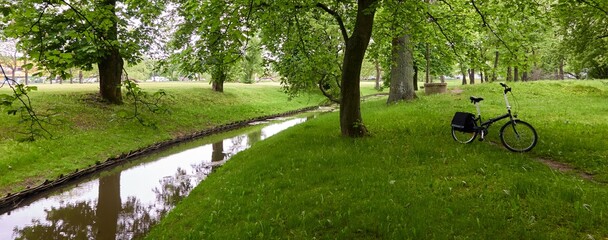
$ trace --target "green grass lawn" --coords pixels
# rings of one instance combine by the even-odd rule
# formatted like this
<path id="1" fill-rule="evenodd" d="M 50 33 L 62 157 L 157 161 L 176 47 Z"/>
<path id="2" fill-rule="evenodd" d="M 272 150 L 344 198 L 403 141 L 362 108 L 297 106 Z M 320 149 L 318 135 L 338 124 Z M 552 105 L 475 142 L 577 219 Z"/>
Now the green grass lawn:
<path id="1" fill-rule="evenodd" d="M 509 98 L 520 118 L 532 124 L 539 134 L 539 143 L 531 152 L 523 154 L 509 152 L 500 143 L 498 132 L 503 121 L 491 127 L 487 141 L 464 145 L 454 142 L 450 135 L 450 121 L 455 111 L 475 111 L 467 98 L 472 95 L 485 97 L 481 105 L 483 116 L 498 116 L 506 111 L 498 83 L 456 87 L 462 90 L 434 96 L 420 96 L 415 101 L 387 106 L 384 98 L 363 102 L 362 107 L 364 122 L 372 135 L 358 140 L 339 136 L 339 113 L 327 114 L 258 143 L 252 148 L 238 154 L 193 190 L 149 235 L 149 239 L 425 239 L 604 239 L 608 237 L 608 189 L 605 184 L 608 180 L 608 83 L 600 81 L 554 81 L 511 84 L 516 98 Z M 539 162 L 540 158 L 553 160 L 593 174 L 594 181 L 582 179 L 576 174 L 556 171 Z"/>
<path id="2" fill-rule="evenodd" d="M 142 83 L 141 87 L 146 91 L 153 92 L 162 88 L 170 95 L 162 102 L 170 112 L 156 115 L 143 111 L 144 119 L 156 123 L 157 129 L 140 125 L 136 120 L 122 118 L 116 114 L 121 110 L 132 111 L 132 105 L 113 106 L 100 103 L 94 100 L 99 85 L 93 84 L 68 84 L 38 85 L 38 90 L 31 93 L 33 107 L 40 113 L 54 113 L 53 125 L 45 125 L 53 134 L 55 139 L 40 139 L 34 142 L 21 142 L 17 140 L 24 136 L 18 132 L 25 130 L 16 117 L 7 115 L 1 108 L 0 123 L 0 195 L 40 184 L 46 179 L 53 179 L 62 174 L 66 174 L 111 157 L 162 141 L 170 139 L 229 122 L 282 112 L 320 104 L 323 99 L 320 95 L 303 95 L 290 101 L 278 84 L 268 83 L 250 85 L 226 83 L 224 93 L 213 92 L 208 83 L 180 82 L 174 83 Z M 7 87 L 0 89 L 0 93 L 10 93 Z"/>

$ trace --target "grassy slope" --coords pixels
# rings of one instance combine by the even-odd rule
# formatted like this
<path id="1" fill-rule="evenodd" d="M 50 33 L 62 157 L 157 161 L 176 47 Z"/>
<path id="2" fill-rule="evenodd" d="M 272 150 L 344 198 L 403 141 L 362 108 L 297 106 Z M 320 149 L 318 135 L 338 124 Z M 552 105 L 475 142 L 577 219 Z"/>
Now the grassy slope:
<path id="1" fill-rule="evenodd" d="M 541 157 L 568 163 L 578 168 L 595 173 L 598 180 L 606 180 L 608 158 L 606 136 L 608 132 L 608 86 L 600 82 L 536 82 L 513 85 L 520 108 L 520 117 L 534 125 L 540 136 L 540 142 L 531 153 L 523 154 L 512 153 L 491 142 L 498 142 L 499 123 L 490 130 L 489 141 L 462 145 L 451 140 L 449 124 L 454 111 L 474 111 L 468 100 L 469 95 L 483 96 L 482 111 L 487 117 L 503 113 L 504 109 L 500 86 L 493 84 L 463 87 L 464 93 L 422 97 L 414 102 L 386 106 L 383 99 L 362 104 L 363 119 L 373 136 L 361 139 L 348 139 L 338 136 L 338 114 L 328 114 L 270 138 L 239 154 L 203 182 L 147 236 L 151 239 L 287 239 L 335 238 L 346 239 L 411 239 L 434 238 L 515 239 L 579 239 L 591 236 L 600 239 L 608 237 L 607 203 L 608 191 L 605 185 L 582 180 L 577 175 L 557 173 L 534 159 Z"/>
<path id="2" fill-rule="evenodd" d="M 160 84 L 141 84 L 145 90 L 154 91 L 163 88 L 172 98 L 165 101 L 171 114 L 154 115 L 146 114 L 146 119 L 157 121 L 158 130 L 142 126 L 134 120 L 129 120 L 116 116 L 117 110 L 124 109 L 129 110 L 133 105 L 110 106 L 90 100 L 91 96 L 97 91 L 97 85 L 58 85 L 40 85 L 38 91 L 32 93 L 34 108 L 38 110 L 51 109 L 58 114 L 55 120 L 62 120 L 58 126 L 47 126 L 57 139 L 53 140 L 42 139 L 35 142 L 19 142 L 14 139 L 20 138 L 15 129 L 23 128 L 16 123 L 16 117 L 0 114 L 0 159 L 0 194 L 39 184 L 47 178 L 51 179 L 74 170 L 125 152 L 150 145 L 157 142 L 232 121 L 281 112 L 319 104 L 322 98 L 318 96 L 302 96 L 290 102 L 277 85 L 261 84 L 250 85 L 234 84 L 226 84 L 224 94 L 212 92 L 208 83 L 164 83 Z M 7 88 L 0 91 L 8 92 Z"/>

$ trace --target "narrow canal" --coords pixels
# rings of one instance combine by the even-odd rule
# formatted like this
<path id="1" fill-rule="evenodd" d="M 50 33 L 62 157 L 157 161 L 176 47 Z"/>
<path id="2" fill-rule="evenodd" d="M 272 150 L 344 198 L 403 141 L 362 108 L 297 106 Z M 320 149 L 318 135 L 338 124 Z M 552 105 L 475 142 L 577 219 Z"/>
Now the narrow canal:
<path id="1" fill-rule="evenodd" d="M 130 239 L 144 236 L 155 224 L 196 186 L 212 172 L 213 168 L 221 165 L 235 154 L 248 148 L 254 143 L 265 139 L 281 131 L 315 117 L 309 114 L 309 116 L 275 120 L 222 135 L 227 137 L 212 144 L 206 138 L 178 145 L 161 152 L 135 160 L 58 190 L 12 211 L 0 215 L 0 239 Z"/>

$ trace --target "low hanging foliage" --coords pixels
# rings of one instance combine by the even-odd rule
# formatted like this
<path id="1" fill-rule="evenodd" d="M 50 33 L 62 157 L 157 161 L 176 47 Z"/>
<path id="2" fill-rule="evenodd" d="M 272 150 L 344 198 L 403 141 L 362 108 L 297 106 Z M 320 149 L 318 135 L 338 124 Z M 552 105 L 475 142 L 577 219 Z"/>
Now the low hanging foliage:
<path id="1" fill-rule="evenodd" d="M 26 86 L 17 82 L 13 79 L 8 78 L 1 65 L 0 68 L 4 77 L 4 80 L 0 86 L 0 88 L 7 86 L 12 90 L 12 94 L 0 94 L 0 107 L 5 108 L 7 114 L 17 116 L 19 117 L 18 124 L 25 126 L 24 129 L 17 130 L 25 136 L 21 141 L 35 141 L 36 139 L 41 137 L 46 138 L 51 138 L 54 136 L 43 126 L 46 124 L 50 124 L 52 114 L 40 114 L 35 112 L 30 99 L 29 92 L 38 90 L 36 86 Z"/>
<path id="2" fill-rule="evenodd" d="M 155 129 L 157 128 L 156 122 L 148 119 L 141 113 L 146 112 L 155 114 L 170 113 L 170 111 L 163 105 L 163 100 L 169 96 L 162 88 L 152 94 L 146 92 L 135 82 L 131 80 L 125 80 L 122 85 L 126 90 L 126 97 L 132 101 L 133 107 L 131 111 L 125 110 L 118 111 L 117 115 L 127 119 L 135 119 L 144 126 L 151 127 Z"/>

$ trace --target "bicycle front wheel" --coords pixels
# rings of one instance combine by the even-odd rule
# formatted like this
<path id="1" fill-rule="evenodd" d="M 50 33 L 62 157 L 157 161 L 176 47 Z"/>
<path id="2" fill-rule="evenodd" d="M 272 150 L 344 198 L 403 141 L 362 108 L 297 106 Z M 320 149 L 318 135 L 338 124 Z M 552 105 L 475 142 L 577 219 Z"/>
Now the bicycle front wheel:
<path id="1" fill-rule="evenodd" d="M 456 130 L 453 126 L 452 129 L 452 136 L 455 141 L 462 143 L 469 143 L 473 141 L 476 137 L 477 135 L 477 131 L 471 132 L 464 132 Z"/>
<path id="2" fill-rule="evenodd" d="M 538 136 L 534 128 L 529 124 L 523 121 L 517 120 L 512 121 L 508 122 L 501 128 L 500 132 L 500 136 L 502 143 L 505 147 L 511 151 L 516 152 L 526 152 L 531 150 L 536 145 Z"/>

